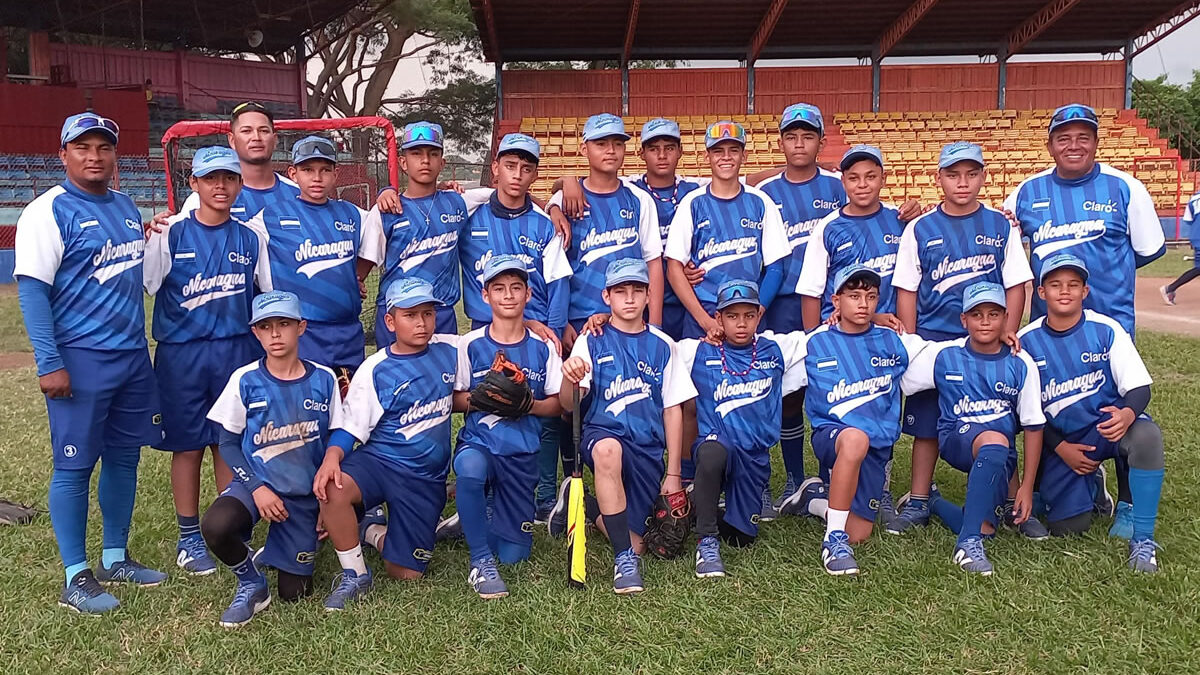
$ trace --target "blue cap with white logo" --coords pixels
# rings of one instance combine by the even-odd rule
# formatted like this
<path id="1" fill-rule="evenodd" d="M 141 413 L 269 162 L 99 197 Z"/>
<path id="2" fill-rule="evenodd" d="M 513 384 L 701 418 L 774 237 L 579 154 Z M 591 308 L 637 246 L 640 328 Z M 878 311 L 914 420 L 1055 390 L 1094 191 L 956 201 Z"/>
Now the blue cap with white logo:
<path id="1" fill-rule="evenodd" d="M 273 318 L 286 318 L 298 321 L 302 319 L 300 300 L 296 294 L 285 291 L 271 291 L 257 295 L 253 300 L 251 325 Z"/>
<path id="2" fill-rule="evenodd" d="M 337 152 L 334 143 L 329 139 L 321 136 L 311 135 L 301 139 L 294 144 L 292 150 L 292 164 L 297 165 L 312 159 L 320 159 L 335 163 L 337 162 Z"/>
<path id="3" fill-rule="evenodd" d="M 493 255 L 487 262 L 484 267 L 482 281 L 485 286 L 493 279 L 505 272 L 512 272 L 518 274 L 524 281 L 528 281 L 529 276 L 525 262 L 515 255 L 502 254 L 500 255 Z"/>
<path id="4" fill-rule="evenodd" d="M 618 137 L 628 141 L 631 136 L 627 133 L 623 119 L 610 113 L 601 113 L 589 117 L 584 126 L 582 137 L 585 142 L 610 137 Z"/>
<path id="5" fill-rule="evenodd" d="M 944 169 L 962 161 L 969 161 L 977 163 L 981 167 L 985 166 L 982 148 L 978 144 L 962 141 L 957 141 L 944 146 L 941 151 L 938 162 L 938 169 Z"/>
<path id="6" fill-rule="evenodd" d="M 844 172 L 851 166 L 860 161 L 866 160 L 871 161 L 877 164 L 882 168 L 884 165 L 882 153 L 879 148 L 871 145 L 861 144 L 852 147 L 844 154 L 839 164 L 839 170 Z"/>
<path id="7" fill-rule="evenodd" d="M 227 171 L 241 176 L 240 162 L 236 154 L 231 148 L 224 146 L 206 146 L 197 150 L 192 159 L 192 175 L 198 178 L 206 176 L 216 171 Z"/>
<path id="8" fill-rule="evenodd" d="M 795 103 L 784 109 L 779 126 L 781 132 L 793 127 L 802 126 L 823 134 L 823 117 L 818 107 L 807 103 Z"/>
<path id="9" fill-rule="evenodd" d="M 1098 130 L 1099 124 L 1098 117 L 1094 109 L 1089 106 L 1078 103 L 1072 103 L 1057 108 L 1052 114 L 1048 132 L 1052 134 L 1058 128 L 1065 125 L 1078 122 L 1091 126 L 1094 130 Z"/>
<path id="10" fill-rule="evenodd" d="M 1043 262 L 1039 277 L 1039 284 L 1042 284 L 1047 276 L 1056 270 L 1065 268 L 1074 270 L 1081 276 L 1082 280 L 1086 282 L 1089 277 L 1089 271 L 1084 260 L 1070 253 L 1059 253 L 1046 258 Z"/>
<path id="11" fill-rule="evenodd" d="M 834 280 L 834 293 L 838 294 L 847 283 L 857 278 L 862 278 L 867 280 L 877 288 L 881 282 L 881 278 L 877 271 L 871 268 L 861 264 L 853 264 L 839 270 L 835 275 Z"/>
<path id="12" fill-rule="evenodd" d="M 641 130 L 640 142 L 643 145 L 657 138 L 670 138 L 677 141 L 682 138 L 680 129 L 677 123 L 669 119 L 663 118 L 656 118 L 648 121 L 644 124 Z"/>
<path id="13" fill-rule="evenodd" d="M 62 126 L 60 136 L 60 147 L 65 147 L 67 143 L 74 140 L 87 133 L 96 132 L 106 136 L 115 146 L 118 142 L 119 136 L 119 127 L 115 121 L 91 112 L 86 112 L 67 117 Z"/>
<path id="14" fill-rule="evenodd" d="M 982 281 L 970 285 L 964 289 L 963 298 L 963 314 L 979 305 L 987 303 L 996 304 L 1002 308 L 1006 308 L 1005 288 L 999 283 L 987 281 Z"/>
<path id="15" fill-rule="evenodd" d="M 441 125 L 425 121 L 418 121 L 405 126 L 402 132 L 400 150 L 406 150 L 414 147 L 425 146 L 443 148 L 444 134 Z"/>
<path id="16" fill-rule="evenodd" d="M 521 152 L 530 155 L 535 163 L 539 161 L 540 153 L 540 145 L 537 140 L 527 135 L 519 133 L 511 133 L 505 135 L 500 142 L 496 153 L 498 157 L 506 153 L 515 152 Z"/>
<path id="17" fill-rule="evenodd" d="M 716 310 L 722 310 L 729 306 L 742 303 L 760 305 L 759 290 L 757 283 L 745 280 L 728 280 L 718 287 L 716 299 Z"/>
<path id="18" fill-rule="evenodd" d="M 432 284 L 425 280 L 417 277 L 403 277 L 393 282 L 388 288 L 385 295 L 386 307 L 388 311 L 396 308 L 409 309 L 423 304 L 432 303 L 436 305 L 443 305 L 441 301 L 434 297 L 434 290 Z"/>
<path id="19" fill-rule="evenodd" d="M 640 258 L 623 258 L 611 262 L 606 269 L 605 282 L 605 287 L 610 288 L 628 282 L 634 282 L 649 285 L 648 267 L 645 261 Z"/>

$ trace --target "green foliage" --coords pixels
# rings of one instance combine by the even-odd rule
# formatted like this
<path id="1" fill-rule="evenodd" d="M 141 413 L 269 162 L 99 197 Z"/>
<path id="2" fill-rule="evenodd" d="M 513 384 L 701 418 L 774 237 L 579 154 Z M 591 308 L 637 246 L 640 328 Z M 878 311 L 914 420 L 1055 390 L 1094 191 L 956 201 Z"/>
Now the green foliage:
<path id="1" fill-rule="evenodd" d="M 1174 84 L 1166 81 L 1166 74 L 1153 79 L 1134 81 L 1132 95 L 1134 107 L 1152 126 L 1156 127 L 1185 158 L 1193 159 L 1200 158 L 1200 70 L 1196 70 L 1190 83 L 1183 85 Z"/>

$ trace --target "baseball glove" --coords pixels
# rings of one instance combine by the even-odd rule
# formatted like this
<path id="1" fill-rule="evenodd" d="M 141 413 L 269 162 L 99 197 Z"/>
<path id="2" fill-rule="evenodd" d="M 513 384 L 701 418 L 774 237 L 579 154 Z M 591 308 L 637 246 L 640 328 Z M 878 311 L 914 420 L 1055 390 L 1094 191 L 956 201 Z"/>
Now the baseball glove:
<path id="1" fill-rule="evenodd" d="M 517 418 L 529 413 L 533 404 L 533 395 L 523 372 L 518 365 L 508 360 L 503 350 L 498 350 L 492 365 L 485 378 L 470 391 L 470 404 L 473 409 L 507 418 Z"/>
<path id="2" fill-rule="evenodd" d="M 18 525 L 27 524 L 31 522 L 38 511 L 32 507 L 0 498 L 0 525 Z"/>
<path id="3" fill-rule="evenodd" d="M 643 538 L 648 551 L 656 557 L 662 559 L 673 559 L 683 554 L 684 544 L 692 529 L 693 517 L 689 496 L 686 491 L 681 491 L 659 496 L 656 501 Z"/>

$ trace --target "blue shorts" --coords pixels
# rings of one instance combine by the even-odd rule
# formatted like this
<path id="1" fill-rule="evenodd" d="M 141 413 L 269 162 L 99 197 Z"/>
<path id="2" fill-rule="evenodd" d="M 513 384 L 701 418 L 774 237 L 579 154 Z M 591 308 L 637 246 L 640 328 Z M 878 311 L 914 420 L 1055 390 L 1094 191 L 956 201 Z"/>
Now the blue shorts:
<path id="1" fill-rule="evenodd" d="M 1197 244 L 1193 243 L 1192 245 L 1193 251 L 1193 264 L 1194 268 L 1200 268 L 1200 248 Z M 1193 224 L 1192 228 L 1200 227 L 1200 224 Z"/>
<path id="2" fill-rule="evenodd" d="M 318 543 L 317 527 L 319 512 L 319 503 L 315 496 L 294 497 L 278 494 L 289 516 L 282 522 L 270 522 L 264 550 L 257 560 L 266 565 L 295 575 L 312 576 Z M 250 513 L 252 525 L 258 523 L 261 519 L 252 495 L 243 482 L 234 481 L 219 495 L 235 498 L 245 506 Z"/>
<path id="3" fill-rule="evenodd" d="M 140 447 L 161 442 L 163 437 L 161 408 L 154 372 L 146 349 L 122 350 L 97 350 L 59 346 L 59 352 L 71 381 L 72 397 L 64 399 L 46 398 L 54 467 L 58 469 L 89 469 L 108 452 L 140 452 Z"/>
<path id="4" fill-rule="evenodd" d="M 870 448 L 860 466 L 857 485 L 850 509 L 852 513 L 867 520 L 874 521 L 879 505 L 879 499 L 882 494 L 887 463 L 892 459 L 892 447 L 883 448 Z M 831 472 L 837 457 L 836 441 L 839 434 L 850 427 L 842 425 L 824 425 L 812 431 L 811 444 L 820 466 L 820 478 L 828 484 Z"/>
<path id="5" fill-rule="evenodd" d="M 706 336 L 706 332 L 702 330 L 699 324 L 691 314 L 685 309 L 682 314 L 681 334 L 683 339 L 701 339 Z M 702 303 L 704 309 L 707 314 L 711 316 L 715 311 L 715 303 Z"/>
<path id="6" fill-rule="evenodd" d="M 1064 520 L 1092 510 L 1094 502 L 1092 492 L 1093 480 L 1091 475 L 1079 475 L 1066 464 L 1052 448 L 1045 448 L 1041 457 L 1039 491 L 1044 502 L 1046 519 L 1052 521 Z M 1089 458 L 1098 461 L 1120 457 L 1119 444 L 1106 439 L 1093 427 L 1082 432 L 1066 435 L 1066 441 L 1094 446 L 1095 450 L 1085 453 Z"/>
<path id="7" fill-rule="evenodd" d="M 692 457 L 704 442 L 715 441 L 725 447 L 727 456 L 722 489 L 725 495 L 725 510 L 723 521 L 749 536 L 757 536 L 759 519 L 762 506 L 762 495 L 770 476 L 770 460 L 768 448 L 751 451 L 738 449 L 714 434 L 704 438 L 698 438 L 692 447 Z"/>
<path id="8" fill-rule="evenodd" d="M 339 324 L 308 321 L 306 330 L 299 340 L 299 357 L 334 369 L 344 367 L 353 372 L 364 361 L 365 345 L 364 331 L 361 322 L 356 320 L 352 323 Z"/>
<path id="9" fill-rule="evenodd" d="M 680 304 L 674 303 L 669 304 L 664 304 L 662 312 L 663 322 L 662 329 L 664 333 L 676 341 L 683 339 L 683 334 L 684 320 L 688 313 L 686 309 Z"/>
<path id="10" fill-rule="evenodd" d="M 662 448 L 646 449 L 636 448 L 623 439 L 612 436 L 611 432 L 597 427 L 585 425 L 582 430 L 580 445 L 581 456 L 586 465 L 594 471 L 593 450 L 596 443 L 609 437 L 621 443 L 622 459 L 622 481 L 626 498 L 626 511 L 631 531 L 641 536 L 644 532 L 655 501 L 660 493 L 665 471 Z"/>
<path id="11" fill-rule="evenodd" d="M 975 461 L 973 446 L 976 437 L 982 432 L 995 430 L 982 425 L 970 423 L 964 423 L 953 429 L 940 429 L 937 437 L 940 456 L 949 464 L 956 469 L 965 473 L 969 473 Z M 1009 455 L 1007 466 L 1007 475 L 1011 477 L 1016 468 L 1017 456 L 1014 438 L 1008 435 Z"/>
<path id="12" fill-rule="evenodd" d="M 490 526 L 491 533 L 501 539 L 530 549 L 532 545 L 533 522 L 535 513 L 534 492 L 538 480 L 537 451 L 510 455 L 495 454 L 490 448 L 469 444 L 459 445 L 458 452 L 471 448 L 481 453 L 488 461 L 488 473 L 485 490 L 490 491 L 492 496 Z"/>
<path id="13" fill-rule="evenodd" d="M 454 306 L 443 306 L 436 307 L 436 321 L 435 332 L 440 334 L 458 335 L 458 330 L 457 314 Z M 394 334 L 386 328 L 385 318 L 387 313 L 385 305 L 377 305 L 375 321 L 375 338 L 377 349 L 381 349 L 394 343 Z"/>
<path id="14" fill-rule="evenodd" d="M 383 504 L 387 504 L 388 518 L 387 534 L 381 556 L 388 562 L 423 573 L 433 555 L 436 527 L 446 503 L 445 482 L 418 478 L 397 468 L 392 464 L 368 452 L 360 450 L 352 453 L 341 463 L 341 470 L 352 478 L 359 487 L 365 510 Z"/>
<path id="15" fill-rule="evenodd" d="M 206 417 L 235 370 L 254 361 L 262 356 L 262 350 L 257 340 L 250 335 L 229 338 L 193 341 L 184 343 L 159 343 L 154 356 L 154 369 L 162 402 L 162 440 L 153 444 L 156 449 L 175 452 L 200 450 L 218 444 L 220 427 Z"/>
<path id="16" fill-rule="evenodd" d="M 785 295 L 777 295 L 767 309 L 759 330 L 770 330 L 777 333 L 785 333 L 804 330 L 801 307 L 802 302 L 800 294 L 789 294 Z"/>
<path id="17" fill-rule="evenodd" d="M 918 439 L 938 438 L 938 431 L 937 426 L 940 415 L 938 400 L 939 396 L 936 389 L 930 389 L 907 396 L 904 401 L 904 414 L 902 428 L 903 433 Z"/>

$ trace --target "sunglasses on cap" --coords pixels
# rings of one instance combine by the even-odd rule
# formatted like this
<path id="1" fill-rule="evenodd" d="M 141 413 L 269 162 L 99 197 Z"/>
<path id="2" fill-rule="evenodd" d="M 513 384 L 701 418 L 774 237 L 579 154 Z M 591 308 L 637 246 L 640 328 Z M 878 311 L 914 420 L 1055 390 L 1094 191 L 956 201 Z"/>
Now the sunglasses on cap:
<path id="1" fill-rule="evenodd" d="M 415 141 L 425 141 L 440 144 L 443 142 L 443 135 L 441 131 L 435 127 L 428 125 L 416 125 L 405 130 L 403 142 L 407 143 Z"/>
<path id="2" fill-rule="evenodd" d="M 231 112 L 231 116 L 236 116 L 244 112 L 259 112 L 270 115 L 268 109 L 263 105 L 255 101 L 247 101 L 239 104 L 234 107 Z"/>
<path id="3" fill-rule="evenodd" d="M 822 128 L 822 121 L 816 111 L 806 108 L 797 108 L 790 110 L 782 122 L 782 127 L 786 127 L 794 123 L 803 122 L 812 126 L 818 129 Z"/>
<path id="4" fill-rule="evenodd" d="M 757 290 L 745 284 L 734 284 L 726 286 L 720 290 L 720 296 L 723 301 L 730 301 L 742 299 L 749 301 L 757 301 Z"/>
<path id="5" fill-rule="evenodd" d="M 300 156 L 308 156 L 313 154 L 332 155 L 336 155 L 336 149 L 333 143 L 327 139 L 320 138 L 302 141 L 293 147 L 293 154 Z"/>
<path id="6" fill-rule="evenodd" d="M 1086 121 L 1098 125 L 1098 119 L 1094 110 L 1087 106 L 1079 104 L 1065 106 L 1056 111 L 1051 120 L 1051 127 L 1056 126 L 1073 121 Z"/>
<path id="7" fill-rule="evenodd" d="M 69 126 L 65 135 L 71 135 L 72 131 L 93 129 L 99 127 L 107 130 L 119 136 L 119 127 L 115 121 L 96 115 L 90 115 L 81 117 L 77 119 Z"/>
<path id="8" fill-rule="evenodd" d="M 707 135 L 708 139 L 730 139 L 744 142 L 745 137 L 745 133 L 744 129 L 741 125 L 734 122 L 723 122 L 711 125 L 708 130 Z"/>

